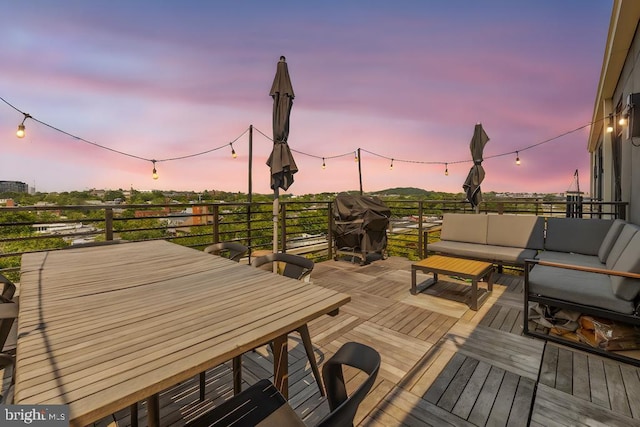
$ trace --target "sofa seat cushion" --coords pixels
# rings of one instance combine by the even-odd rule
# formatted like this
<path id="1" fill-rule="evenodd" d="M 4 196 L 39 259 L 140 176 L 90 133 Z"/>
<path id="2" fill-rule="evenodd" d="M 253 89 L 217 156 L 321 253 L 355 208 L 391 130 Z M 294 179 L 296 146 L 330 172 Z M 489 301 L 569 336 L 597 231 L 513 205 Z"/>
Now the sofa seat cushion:
<path id="1" fill-rule="evenodd" d="M 605 269 L 606 267 L 599 259 L 597 256 L 572 253 L 549 251 L 540 251 L 536 258 L 543 261 L 574 265 L 593 268 Z"/>
<path id="2" fill-rule="evenodd" d="M 608 275 L 537 265 L 529 272 L 529 292 L 551 298 L 614 311 L 625 314 L 632 314 L 634 310 L 634 302 L 617 298 L 612 292 L 610 279 Z"/>
<path id="3" fill-rule="evenodd" d="M 450 241 L 440 241 L 429 245 L 429 250 L 432 251 L 455 256 L 479 259 L 496 262 L 501 262 L 517 264 L 524 264 L 524 260 L 536 257 L 537 251 L 532 249 L 508 247 L 502 246 L 488 245 Z"/>
<path id="4" fill-rule="evenodd" d="M 542 250 L 544 245 L 544 218 L 539 216 L 527 215 L 488 215 L 487 244 L 492 245 L 510 247 L 515 247 Z"/>
<path id="5" fill-rule="evenodd" d="M 545 249 L 560 252 L 571 252 L 589 255 L 597 255 L 601 245 L 614 220 L 571 218 L 557 218 L 551 217 L 547 219 L 547 228 L 545 244 Z"/>
<path id="6" fill-rule="evenodd" d="M 443 215 L 443 223 L 441 233 L 441 239 L 447 241 L 452 241 L 485 244 L 487 243 L 487 215 L 479 214 L 457 214 L 451 213 Z"/>

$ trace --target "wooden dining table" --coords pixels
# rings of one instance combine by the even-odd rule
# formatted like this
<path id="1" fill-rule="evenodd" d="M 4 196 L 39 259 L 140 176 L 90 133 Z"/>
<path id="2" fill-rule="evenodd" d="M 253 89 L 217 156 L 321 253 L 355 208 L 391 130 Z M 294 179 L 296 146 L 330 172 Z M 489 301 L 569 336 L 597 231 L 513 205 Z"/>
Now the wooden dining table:
<path id="1" fill-rule="evenodd" d="M 24 254 L 22 258 L 20 286 L 20 299 L 14 404 L 68 404 L 70 425 L 83 426 L 147 399 L 148 425 L 157 425 L 160 420 L 158 398 L 160 392 L 265 343 L 274 341 L 274 383 L 287 396 L 287 334 L 314 319 L 335 311 L 350 300 L 349 296 L 318 286 L 291 279 L 166 241 L 147 241 Z"/>

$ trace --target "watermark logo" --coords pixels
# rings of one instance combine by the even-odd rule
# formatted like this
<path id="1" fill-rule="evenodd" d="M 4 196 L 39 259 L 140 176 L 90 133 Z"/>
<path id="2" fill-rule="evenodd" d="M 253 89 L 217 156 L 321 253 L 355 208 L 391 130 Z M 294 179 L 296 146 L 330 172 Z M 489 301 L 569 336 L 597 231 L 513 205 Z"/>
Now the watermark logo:
<path id="1" fill-rule="evenodd" d="M 26 426 L 49 427 L 69 427 L 68 405 L 2 405 L 0 408 L 0 426 Z"/>

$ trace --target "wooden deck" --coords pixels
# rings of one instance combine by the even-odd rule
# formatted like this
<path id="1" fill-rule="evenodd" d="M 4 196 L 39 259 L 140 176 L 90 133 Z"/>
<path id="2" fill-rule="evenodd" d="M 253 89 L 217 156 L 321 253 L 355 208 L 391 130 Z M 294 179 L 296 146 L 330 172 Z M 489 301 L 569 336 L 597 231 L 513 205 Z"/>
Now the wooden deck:
<path id="1" fill-rule="evenodd" d="M 313 283 L 352 295 L 352 299 L 335 317 L 325 316 L 309 325 L 320 365 L 347 341 L 356 341 L 371 345 L 381 353 L 382 365 L 375 385 L 357 413 L 355 426 L 449 425 L 464 426 L 587 426 L 640 426 L 640 369 L 635 367 L 540 340 L 522 336 L 522 276 L 497 274 L 492 295 L 478 311 L 471 311 L 466 302 L 470 289 L 468 284 L 448 277 L 416 296 L 410 295 L 411 262 L 402 258 L 393 257 L 363 266 L 344 261 L 329 261 L 317 264 L 311 276 Z M 222 365 L 207 372 L 207 402 L 197 402 L 198 388 L 197 381 L 188 381 L 164 392 L 161 397 L 161 425 L 179 426 L 209 406 L 216 404 L 232 395 L 231 366 Z M 327 400 L 320 396 L 299 337 L 294 333 L 290 337 L 290 403 L 309 426 L 313 425 L 328 412 Z M 268 345 L 243 355 L 243 379 L 247 384 L 272 376 L 271 354 Z M 128 410 L 114 415 L 120 426 L 129 424 Z M 355 386 L 360 378 L 349 371 L 348 384 Z M 141 403 L 139 413 L 141 425 L 146 425 L 144 407 Z M 430 276 L 418 273 L 418 283 Z M 107 418 L 99 425 L 108 425 L 114 418 Z"/>

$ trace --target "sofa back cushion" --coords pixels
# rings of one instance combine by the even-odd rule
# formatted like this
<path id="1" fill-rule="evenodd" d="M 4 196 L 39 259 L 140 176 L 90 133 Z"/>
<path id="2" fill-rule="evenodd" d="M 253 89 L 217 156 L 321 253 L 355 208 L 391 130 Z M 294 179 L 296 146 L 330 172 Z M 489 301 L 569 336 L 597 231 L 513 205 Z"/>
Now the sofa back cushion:
<path id="1" fill-rule="evenodd" d="M 603 240 L 611 226 L 613 220 L 595 219 L 567 218 L 556 218 L 550 217 L 547 221 L 547 227 L 545 243 L 545 249 L 550 251 L 581 253 L 587 255 L 597 255 Z"/>
<path id="2" fill-rule="evenodd" d="M 636 232 L 623 250 L 613 267 L 613 270 L 618 271 L 635 273 L 640 274 L 640 233 Z M 617 276 L 610 276 L 613 293 L 619 298 L 629 301 L 636 299 L 640 292 L 640 278 L 628 278 Z"/>
<path id="3" fill-rule="evenodd" d="M 443 223 L 441 233 L 441 240 L 445 240 L 463 242 L 485 244 L 487 243 L 487 215 L 481 214 L 454 214 L 452 213 L 443 215 Z"/>
<path id="4" fill-rule="evenodd" d="M 598 257 L 601 263 L 605 263 L 610 252 L 617 239 L 621 232 L 626 222 L 620 219 L 616 219 L 612 224 L 609 230 L 604 238 L 600 247 L 598 251 Z"/>
<path id="5" fill-rule="evenodd" d="M 608 256 L 606 261 L 606 265 L 607 269 L 614 269 L 614 266 L 618 259 L 621 255 L 623 251 L 640 228 L 638 226 L 631 224 L 625 224 L 623 228 L 611 249 Z"/>
<path id="6" fill-rule="evenodd" d="M 542 250 L 544 242 L 544 218 L 536 216 L 528 215 L 514 216 L 516 215 L 488 215 L 487 244 L 492 245 Z"/>

